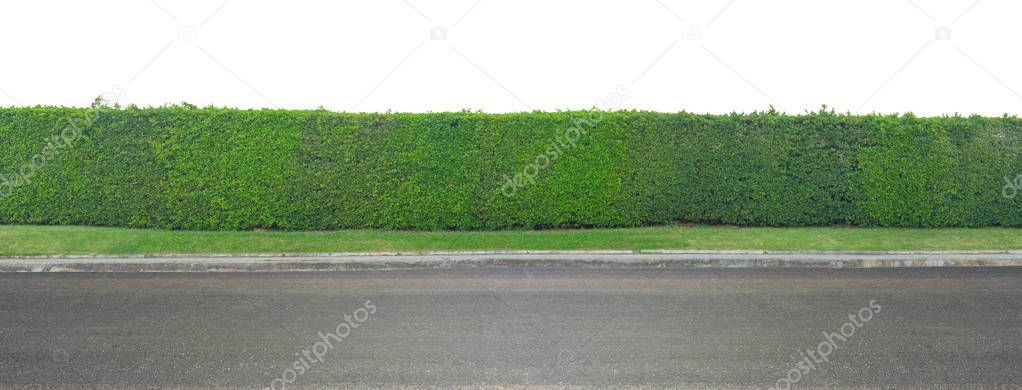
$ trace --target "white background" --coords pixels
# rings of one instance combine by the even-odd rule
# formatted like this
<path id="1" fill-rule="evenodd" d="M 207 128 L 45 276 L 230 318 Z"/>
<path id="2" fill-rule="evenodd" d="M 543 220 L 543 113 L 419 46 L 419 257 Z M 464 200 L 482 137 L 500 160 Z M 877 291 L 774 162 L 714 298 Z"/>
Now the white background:
<path id="1" fill-rule="evenodd" d="M 395 0 L 317 1 L 213 0 L 209 1 L 131 0 L 106 1 L 6 0 L 0 6 L 0 106 L 51 105 L 84 106 L 117 84 L 127 92 L 121 102 L 145 106 L 179 102 L 232 107 L 325 108 L 337 111 L 446 111 L 466 109 L 499 112 L 587 108 L 622 84 L 632 93 L 622 107 L 658 111 L 725 112 L 775 109 L 792 113 L 818 110 L 823 103 L 841 112 L 914 112 L 921 115 L 1022 113 L 1022 22 L 1022 2 L 1003 0 L 732 1 L 656 0 L 585 1 L 531 0 Z M 430 36 L 434 27 L 446 28 L 446 40 Z M 937 39 L 938 27 L 950 28 L 950 39 Z"/>

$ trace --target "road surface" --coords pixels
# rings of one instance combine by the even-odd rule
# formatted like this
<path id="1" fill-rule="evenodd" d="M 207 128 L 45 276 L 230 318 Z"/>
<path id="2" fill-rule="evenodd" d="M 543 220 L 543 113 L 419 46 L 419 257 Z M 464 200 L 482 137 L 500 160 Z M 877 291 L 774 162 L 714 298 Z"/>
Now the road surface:
<path id="1" fill-rule="evenodd" d="M 19 386 L 33 384 L 69 386 L 116 385 L 250 388 L 387 387 L 510 385 L 514 388 L 604 387 L 749 388 L 791 385 L 796 388 L 863 388 L 887 385 L 903 388 L 1022 388 L 1022 309 L 1022 267 L 989 268 L 837 269 L 582 269 L 522 268 L 274 273 L 134 273 L 0 274 L 0 384 Z"/>

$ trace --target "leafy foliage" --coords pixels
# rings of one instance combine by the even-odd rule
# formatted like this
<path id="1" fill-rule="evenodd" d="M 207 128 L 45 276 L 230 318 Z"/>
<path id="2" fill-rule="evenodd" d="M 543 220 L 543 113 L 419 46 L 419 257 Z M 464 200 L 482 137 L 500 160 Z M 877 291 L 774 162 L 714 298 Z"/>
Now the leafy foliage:
<path id="1" fill-rule="evenodd" d="M 910 115 L 845 115 L 824 111 L 791 116 L 774 112 L 720 115 L 628 111 L 598 113 L 598 123 L 567 144 L 564 131 L 593 114 L 585 111 L 490 114 L 466 112 L 411 114 L 334 113 L 323 110 L 237 110 L 184 105 L 158 108 L 102 108 L 74 143 L 53 153 L 45 143 L 73 120 L 98 108 L 0 108 L 0 174 L 7 181 L 44 150 L 48 159 L 33 170 L 29 182 L 0 188 L 0 223 L 87 225 L 207 230 L 244 230 L 258 228 L 301 230 L 361 228 L 440 230 L 637 226 L 683 221 L 745 225 L 788 226 L 851 224 L 886 226 L 1022 226 L 1022 197 L 1002 197 L 1003 177 L 1022 174 L 1022 122 L 1017 118 L 952 117 L 920 118 Z M 506 178 L 547 160 L 550 165 L 536 171 L 533 179 L 509 197 L 500 190 Z"/>

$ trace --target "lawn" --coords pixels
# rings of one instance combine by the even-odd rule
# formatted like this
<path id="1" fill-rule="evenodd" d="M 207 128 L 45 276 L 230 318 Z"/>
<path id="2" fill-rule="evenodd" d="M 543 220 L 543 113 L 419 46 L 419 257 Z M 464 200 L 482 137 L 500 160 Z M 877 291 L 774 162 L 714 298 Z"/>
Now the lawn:
<path id="1" fill-rule="evenodd" d="M 707 249 L 834 250 L 977 250 L 1022 249 L 1022 229 L 997 228 L 913 229 L 834 227 L 779 228 L 759 227 L 740 228 L 715 226 L 674 226 L 618 229 L 471 232 L 433 232 L 354 230 L 313 232 L 247 231 L 176 231 L 70 226 L 38 226 L 0 225 L 0 256 L 54 254 L 146 254 L 169 253 L 283 253 L 461 250 L 499 250 L 522 249 L 545 250 L 622 249 Z"/>

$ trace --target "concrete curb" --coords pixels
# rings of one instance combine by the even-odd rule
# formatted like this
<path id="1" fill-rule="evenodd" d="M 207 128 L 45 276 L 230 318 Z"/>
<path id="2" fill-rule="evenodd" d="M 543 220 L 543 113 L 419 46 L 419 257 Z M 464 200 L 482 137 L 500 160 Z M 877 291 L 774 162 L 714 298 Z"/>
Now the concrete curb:
<path id="1" fill-rule="evenodd" d="M 368 257 L 391 256 L 447 256 L 470 255 L 610 255 L 637 254 L 674 254 L 739 255 L 933 255 L 944 256 L 967 255 L 1008 254 L 1022 254 L 1022 250 L 923 251 L 813 251 L 759 250 L 493 250 L 489 251 L 421 251 L 391 252 L 335 252 L 291 253 L 228 253 L 224 254 L 188 253 L 140 254 L 117 255 L 89 254 L 35 255 L 17 255 L 0 257 L 0 261 L 24 259 L 166 259 L 193 258 L 305 258 L 344 257 L 364 256 Z"/>
<path id="2" fill-rule="evenodd" d="M 96 255 L 33 256 L 0 258 L 0 272 L 263 272 L 389 270 L 430 268 L 437 269 L 493 267 L 642 268 L 687 267 L 736 268 L 790 267 L 805 268 L 877 268 L 912 267 L 1022 266 L 1022 251 L 974 251 L 952 252 L 929 251 L 851 252 L 829 251 L 803 252 L 781 251 L 709 251 L 649 250 L 645 251 L 483 251 L 461 252 L 293 254 L 173 255 L 142 255 L 120 256 Z"/>

